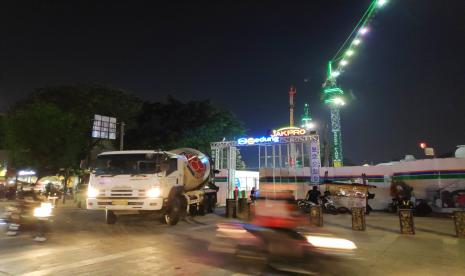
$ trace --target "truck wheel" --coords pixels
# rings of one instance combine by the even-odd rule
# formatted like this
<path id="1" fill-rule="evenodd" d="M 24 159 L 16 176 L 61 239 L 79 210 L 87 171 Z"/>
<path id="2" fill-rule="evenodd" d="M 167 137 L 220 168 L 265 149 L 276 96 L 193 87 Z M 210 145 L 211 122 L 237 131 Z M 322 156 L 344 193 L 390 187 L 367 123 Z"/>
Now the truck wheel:
<path id="1" fill-rule="evenodd" d="M 178 222 L 180 218 L 181 214 L 181 202 L 179 198 L 180 197 L 174 197 L 169 208 L 168 209 L 165 215 L 165 220 L 166 224 L 171 225 L 176 225 Z"/>
<path id="2" fill-rule="evenodd" d="M 110 210 L 106 210 L 105 216 L 105 220 L 107 224 L 115 224 L 117 219 L 117 217 L 114 213 L 114 212 Z"/>

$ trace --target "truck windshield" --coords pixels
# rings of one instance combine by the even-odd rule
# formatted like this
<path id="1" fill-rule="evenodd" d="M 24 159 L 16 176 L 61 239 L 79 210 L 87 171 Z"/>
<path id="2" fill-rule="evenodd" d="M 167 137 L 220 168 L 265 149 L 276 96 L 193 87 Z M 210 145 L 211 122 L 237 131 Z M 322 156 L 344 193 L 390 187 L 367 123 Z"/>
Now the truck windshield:
<path id="1" fill-rule="evenodd" d="M 102 155 L 98 156 L 95 169 L 95 174 L 98 175 L 111 174 L 109 175 L 126 174 L 152 174 L 161 172 L 160 165 L 165 158 L 164 154 L 116 154 L 112 155 Z"/>

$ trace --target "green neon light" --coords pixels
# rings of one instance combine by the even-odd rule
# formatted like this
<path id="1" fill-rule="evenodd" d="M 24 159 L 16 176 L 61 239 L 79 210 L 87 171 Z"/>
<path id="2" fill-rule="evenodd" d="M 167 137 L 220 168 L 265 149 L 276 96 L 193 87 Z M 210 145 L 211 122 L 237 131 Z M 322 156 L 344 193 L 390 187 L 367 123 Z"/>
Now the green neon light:
<path id="1" fill-rule="evenodd" d="M 329 61 L 328 64 L 327 74 L 327 78 L 330 79 L 332 78 L 332 61 Z"/>
<path id="2" fill-rule="evenodd" d="M 332 88 L 328 88 L 324 89 L 324 93 L 333 93 L 342 94 L 344 93 L 340 88 L 336 87 Z"/>

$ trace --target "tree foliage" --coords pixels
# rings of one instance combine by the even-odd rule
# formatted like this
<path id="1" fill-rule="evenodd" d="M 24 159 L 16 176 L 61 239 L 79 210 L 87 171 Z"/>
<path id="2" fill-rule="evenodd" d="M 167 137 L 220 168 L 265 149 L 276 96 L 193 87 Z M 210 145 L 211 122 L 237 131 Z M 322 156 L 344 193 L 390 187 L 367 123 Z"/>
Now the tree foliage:
<path id="1" fill-rule="evenodd" d="M 99 85 L 81 85 L 77 86 L 60 86 L 37 89 L 25 99 L 14 105 L 9 111 L 6 117 L 6 145 L 11 153 L 12 161 L 18 166 L 26 166 L 50 173 L 56 173 L 59 168 L 70 169 L 79 165 L 80 161 L 88 156 L 90 151 L 101 141 L 91 138 L 92 121 L 94 114 L 98 114 L 116 117 L 121 121 L 125 121 L 130 128 L 133 124 L 133 119 L 140 110 L 141 100 L 120 90 L 109 88 Z"/>
<path id="2" fill-rule="evenodd" d="M 5 139 L 6 147 L 10 150 L 14 166 L 19 167 L 30 167 L 35 169 L 39 175 L 44 175 L 48 173 L 57 173 L 60 168 L 72 168 L 79 164 L 77 161 L 85 144 L 85 133 L 80 132 L 76 126 L 79 125 L 79 119 L 74 114 L 65 112 L 61 110 L 53 104 L 43 103 L 31 103 L 9 114 L 6 120 L 6 126 Z"/>
<path id="3" fill-rule="evenodd" d="M 138 98 L 119 90 L 96 85 L 60 86 L 37 89 L 25 99 L 12 106 L 5 117 L 5 145 L 10 152 L 12 164 L 18 167 L 29 167 L 38 171 L 41 175 L 58 173 L 60 169 L 64 169 L 66 175 L 75 168 L 79 167 L 80 161 L 87 158 L 93 148 L 105 141 L 95 139 L 91 137 L 92 122 L 94 114 L 98 114 L 115 117 L 126 124 L 125 149 L 162 149 L 167 150 L 180 147 L 193 147 L 207 153 L 210 149 L 210 143 L 224 138 L 231 139 L 243 133 L 243 126 L 231 112 L 214 107 L 209 101 L 192 101 L 185 103 L 169 98 L 166 103 L 156 102 L 143 102 Z"/>
<path id="4" fill-rule="evenodd" d="M 225 138 L 231 139 L 243 133 L 244 129 L 242 123 L 238 121 L 232 113 L 228 111 L 214 107 L 209 101 L 192 101 L 184 103 L 169 97 L 166 103 L 144 103 L 141 114 L 137 117 L 137 127 L 127 133 L 128 142 L 128 146 L 134 149 L 146 148 L 161 149 L 170 149 L 182 147 L 190 147 L 198 149 L 204 152 L 210 152 L 210 142 L 219 141 Z"/>

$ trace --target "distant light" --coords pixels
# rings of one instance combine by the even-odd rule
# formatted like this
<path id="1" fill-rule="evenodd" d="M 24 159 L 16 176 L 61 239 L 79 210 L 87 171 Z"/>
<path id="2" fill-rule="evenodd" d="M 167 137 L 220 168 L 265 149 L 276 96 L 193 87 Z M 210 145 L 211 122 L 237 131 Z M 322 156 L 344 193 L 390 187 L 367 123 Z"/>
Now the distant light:
<path id="1" fill-rule="evenodd" d="M 425 142 L 421 142 L 419 145 L 421 149 L 423 149 L 427 148 L 427 143 Z"/>
<path id="2" fill-rule="evenodd" d="M 341 98 L 334 98 L 333 101 L 334 104 L 342 106 L 346 104 L 345 103 L 343 99 Z"/>
<path id="3" fill-rule="evenodd" d="M 386 3 L 387 4 L 388 1 L 386 0 L 378 0 L 377 3 L 378 8 L 379 7 L 383 7 Z"/>
<path id="4" fill-rule="evenodd" d="M 308 130 L 314 129 L 316 125 L 312 122 L 309 122 L 305 124 L 305 128 Z"/>
<path id="5" fill-rule="evenodd" d="M 18 175 L 21 176 L 28 176 L 37 174 L 34 172 L 36 171 L 29 170 L 22 170 L 18 172 Z"/>
<path id="6" fill-rule="evenodd" d="M 367 27 L 363 27 L 359 30 L 359 34 L 363 35 L 367 33 L 368 32 L 368 28 Z"/>
<path id="7" fill-rule="evenodd" d="M 361 42 L 361 40 L 360 39 L 356 39 L 353 41 L 353 45 L 357 45 L 356 46 L 360 44 Z"/>
<path id="8" fill-rule="evenodd" d="M 346 55 L 350 57 L 351 56 L 355 53 L 354 52 L 353 50 L 348 50 L 347 52 L 346 50 Z"/>
<path id="9" fill-rule="evenodd" d="M 331 76 L 334 77 L 338 77 L 341 73 L 338 71 L 333 71 L 332 73 L 331 71 Z"/>
<path id="10" fill-rule="evenodd" d="M 341 62 L 339 63 L 341 66 L 345 66 L 349 63 L 348 62 L 347 60 L 341 60 Z"/>

